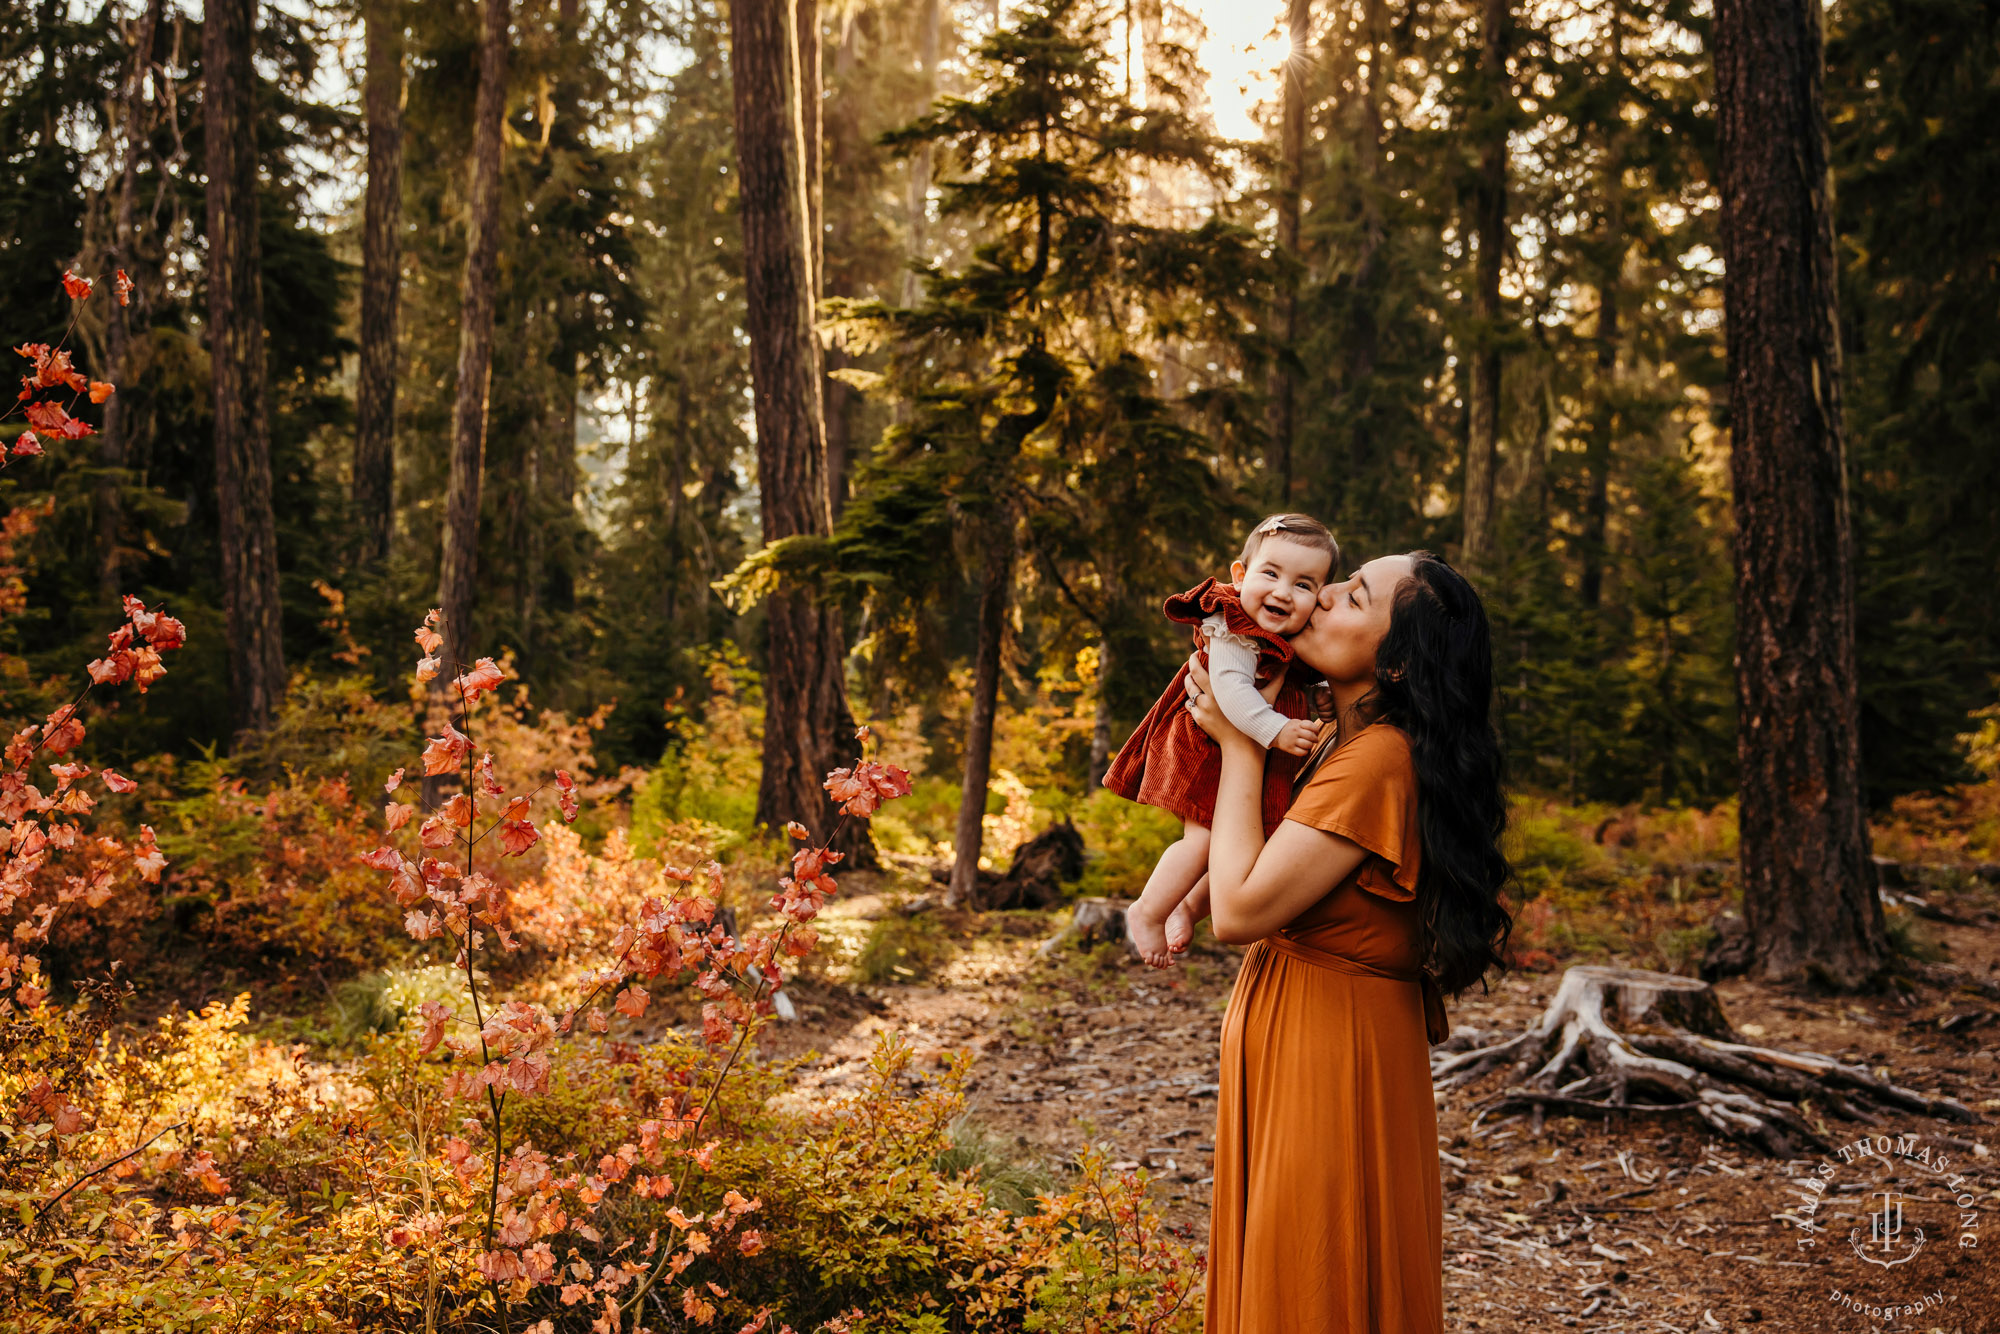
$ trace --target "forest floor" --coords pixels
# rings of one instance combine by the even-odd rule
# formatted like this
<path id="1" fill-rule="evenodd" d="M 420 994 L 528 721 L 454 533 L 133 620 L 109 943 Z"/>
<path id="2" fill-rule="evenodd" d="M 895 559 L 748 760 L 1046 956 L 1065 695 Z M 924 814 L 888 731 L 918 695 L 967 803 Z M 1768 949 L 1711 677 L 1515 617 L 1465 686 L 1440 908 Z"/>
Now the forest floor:
<path id="1" fill-rule="evenodd" d="M 1959 1098 L 1989 1122 L 1971 1127 L 1914 1117 L 1877 1127 L 1832 1123 L 1825 1132 L 1838 1145 L 1872 1134 L 1914 1135 L 1971 1175 L 1972 1208 L 1955 1206 L 1940 1181 L 1832 1158 L 1820 1245 L 1806 1252 L 1788 1214 L 1802 1197 L 1794 1177 L 1821 1168 L 1821 1159 L 1781 1161 L 1715 1135 L 1685 1115 L 1611 1123 L 1552 1117 L 1537 1131 L 1521 1116 L 1475 1124 L 1474 1108 L 1503 1075 L 1439 1096 L 1437 1129 L 1444 1171 L 1446 1328 L 1455 1331 L 1833 1331 L 1870 1329 L 1969 1334 L 2000 1330 L 2000 1003 L 1928 986 L 1909 993 L 1834 998 L 1735 978 L 1716 985 L 1727 1015 L 1744 1035 L 1766 1045 L 1820 1052 L 1891 1071 L 1901 1084 Z M 897 911 L 909 886 L 854 875 L 824 924 L 835 938 L 902 933 L 921 967 L 891 969 L 895 984 L 863 986 L 808 980 L 793 988 L 800 1021 L 775 1029 L 770 1055 L 805 1056 L 804 1086 L 838 1089 L 857 1083 L 879 1033 L 895 1031 L 931 1066 L 969 1052 L 968 1117 L 1008 1155 L 1055 1170 L 1087 1142 L 1151 1177 L 1170 1223 L 1206 1239 L 1219 1031 L 1241 952 L 1203 940 L 1179 969 L 1157 973 L 1110 945 L 1039 961 L 1033 949 L 1058 919 L 1047 915 L 930 913 L 908 920 Z M 1961 922 L 1930 924 L 1928 948 L 1982 977 L 2000 978 L 2000 889 L 1974 881 L 1930 899 Z M 1471 994 L 1450 1004 L 1452 1027 L 1506 1034 L 1535 1021 L 1568 964 L 1622 959 L 1560 958 L 1552 970 L 1512 974 L 1486 996 Z M 1869 1215 L 1886 1183 L 1906 1193 L 1902 1255 L 1921 1226 L 1928 1243 L 1894 1267 L 1861 1262 L 1848 1234 L 1869 1240 Z M 1917 1312 L 1889 1315 L 1852 1309 L 1842 1294 L 1866 1305 L 1934 1303 Z"/>

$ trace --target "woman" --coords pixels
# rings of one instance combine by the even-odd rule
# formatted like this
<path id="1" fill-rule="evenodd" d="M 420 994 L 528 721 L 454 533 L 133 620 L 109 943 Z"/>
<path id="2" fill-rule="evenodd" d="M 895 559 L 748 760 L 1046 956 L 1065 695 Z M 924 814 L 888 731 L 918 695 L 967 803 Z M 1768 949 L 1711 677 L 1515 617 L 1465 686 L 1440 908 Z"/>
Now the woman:
<path id="1" fill-rule="evenodd" d="M 1442 1196 L 1427 1046 L 1445 1036 L 1441 993 L 1458 994 L 1499 963 L 1511 922 L 1498 897 L 1511 872 L 1497 845 L 1505 821 L 1498 746 L 1490 724 L 1491 648 L 1485 612 L 1469 583 L 1433 555 L 1381 557 L 1321 593 L 1320 609 L 1292 645 L 1331 685 L 1336 718 L 1309 759 L 1286 819 L 1266 842 L 1259 807 L 1265 752 L 1230 725 L 1197 675 L 1189 687 L 1189 709 L 1223 749 L 1206 903 L 1218 939 L 1249 946 L 1224 1025 L 1212 1215 L 1206 1334 L 1439 1334 L 1442 1330 Z"/>

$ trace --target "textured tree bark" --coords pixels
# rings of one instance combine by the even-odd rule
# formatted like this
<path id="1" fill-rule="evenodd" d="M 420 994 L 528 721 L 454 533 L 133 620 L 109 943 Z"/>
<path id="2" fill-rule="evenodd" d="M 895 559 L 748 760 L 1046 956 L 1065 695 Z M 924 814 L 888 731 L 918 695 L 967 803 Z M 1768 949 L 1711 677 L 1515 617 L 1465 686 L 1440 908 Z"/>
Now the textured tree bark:
<path id="1" fill-rule="evenodd" d="M 1288 0 L 1287 21 L 1289 48 L 1283 74 L 1281 142 L 1281 178 L 1277 223 L 1279 247 L 1290 259 L 1302 262 L 1300 247 L 1305 133 L 1308 109 L 1307 74 L 1311 41 L 1311 0 Z M 1282 346 L 1273 374 L 1270 449 L 1266 464 L 1276 482 L 1276 508 L 1291 508 L 1294 465 L 1296 336 L 1298 332 L 1297 279 L 1280 290 L 1278 320 Z"/>
<path id="2" fill-rule="evenodd" d="M 457 374 L 452 418 L 451 455 L 439 595 L 444 614 L 444 670 L 437 679 L 441 683 L 465 660 L 472 643 L 470 622 L 475 599 L 482 474 L 495 312 L 502 131 L 512 0 L 484 0 L 470 177 L 466 260 L 462 290 Z"/>
<path id="3" fill-rule="evenodd" d="M 1474 303 L 1476 330 L 1469 350 L 1471 379 L 1465 479 L 1463 557 L 1467 569 L 1477 573 L 1491 564 L 1494 544 L 1495 477 L 1497 470 L 1502 363 L 1500 351 L 1500 281 L 1507 222 L 1506 40 L 1510 21 L 1508 0 L 1486 0 L 1483 20 L 1482 81 L 1486 90 L 1484 138 L 1475 194 L 1475 230 L 1477 238 Z"/>
<path id="4" fill-rule="evenodd" d="M 1354 68 L 1357 119 L 1356 148 L 1364 181 L 1362 207 L 1363 223 L 1351 280 L 1350 326 L 1347 333 L 1348 367 L 1345 409 L 1350 433 L 1350 462 L 1356 476 L 1366 476 L 1375 465 L 1374 433 L 1368 404 L 1379 351 L 1379 332 L 1375 305 L 1379 253 L 1386 236 L 1378 184 L 1382 166 L 1381 115 L 1377 90 L 1385 56 L 1378 35 L 1382 6 L 1379 0 L 1370 0 L 1344 57 Z M 1354 61 L 1352 47 L 1366 45 L 1370 59 L 1365 63 Z"/>
<path id="5" fill-rule="evenodd" d="M 763 539 L 767 542 L 831 531 L 822 395 L 822 360 L 814 328 L 813 261 L 809 233 L 811 213 L 804 157 L 796 10 L 790 0 L 738 0 L 730 6 L 732 80 Z M 856 865 L 873 864 L 873 845 L 864 821 L 840 823 L 822 785 L 826 770 L 852 762 L 856 749 L 844 682 L 844 635 L 838 612 L 818 606 L 806 593 L 785 590 L 770 597 L 767 606 L 766 712 L 756 820 L 774 829 L 797 819 L 819 837 L 838 827 L 835 845 Z"/>
<path id="6" fill-rule="evenodd" d="M 136 203 L 137 173 L 146 134 L 143 112 L 147 74 L 165 0 L 150 0 L 128 33 L 130 49 L 118 97 L 122 158 L 113 217 L 110 261 L 112 269 L 138 269 L 136 246 Z M 128 456 L 127 422 L 123 403 L 116 394 L 105 402 L 97 456 L 104 472 L 95 490 L 100 558 L 100 593 L 111 603 L 120 595 L 122 510 L 120 487 Z M 105 379 L 122 386 L 127 379 L 133 321 L 143 320 L 147 288 L 135 286 L 136 309 L 108 301 L 107 312 Z"/>
<path id="7" fill-rule="evenodd" d="M 1819 0 L 1717 0 L 1714 30 L 1734 505 L 1741 874 L 1754 971 L 1771 980 L 1811 975 L 1838 987 L 1861 987 L 1879 972 L 1889 953 L 1866 829 L 1860 768 L 1852 539 L 1843 446 L 1833 218 L 1823 95 L 1823 40 Z"/>
<path id="8" fill-rule="evenodd" d="M 369 0 L 363 9 L 366 23 L 366 61 L 364 96 L 367 142 L 367 177 L 364 208 L 355 447 L 352 486 L 353 501 L 362 525 L 362 559 L 377 563 L 387 558 L 393 528 L 394 418 L 400 261 L 403 69 L 405 13 L 402 0 Z"/>
<path id="9" fill-rule="evenodd" d="M 945 900 L 950 907 L 977 906 L 985 801 L 989 783 L 1002 650 L 1015 553 L 1011 530 L 1003 521 L 990 536 L 982 577 L 974 683 L 966 740 L 961 801 L 957 817 L 954 844 L 955 859 Z"/>
<path id="10" fill-rule="evenodd" d="M 203 25 L 204 107 L 209 324 L 222 576 L 235 722 L 240 733 L 263 730 L 275 715 L 285 684 L 268 425 L 257 190 L 256 101 L 252 54 L 255 0 L 210 0 Z"/>
<path id="11" fill-rule="evenodd" d="M 1094 709 L 1092 735 L 1088 766 L 1087 794 L 1101 786 L 1113 754 L 1111 744 L 1113 717 L 1109 687 L 1109 672 L 1113 661 L 1114 647 L 1110 635 L 1101 635 L 1098 644 L 1098 694 Z"/>
<path id="12" fill-rule="evenodd" d="M 1609 560 L 1608 534 L 1609 482 L 1614 466 L 1617 434 L 1621 424 L 1617 392 L 1619 341 L 1619 288 L 1623 274 L 1623 166 L 1625 150 L 1623 120 L 1614 112 L 1602 152 L 1606 160 L 1601 187 L 1604 197 L 1597 225 L 1607 237 L 1615 237 L 1598 283 L 1599 309 L 1594 340 L 1601 396 L 1591 422 L 1586 459 L 1587 485 L 1579 553 L 1581 565 L 1579 588 L 1583 605 L 1594 613 L 1601 605 L 1604 576 Z M 1614 0 L 1608 9 L 1607 60 L 1612 84 L 1623 98 L 1627 82 L 1623 48 L 1624 16 L 1621 0 Z"/>
<path id="13" fill-rule="evenodd" d="M 819 0 L 796 0 L 795 17 L 800 97 L 801 160 L 804 175 L 808 222 L 809 287 L 816 307 L 825 285 L 823 202 L 823 148 L 822 63 L 819 24 Z"/>
<path id="14" fill-rule="evenodd" d="M 1612 400 L 1619 342 L 1619 309 L 1615 275 L 1607 275 L 1599 288 L 1599 307 L 1595 337 L 1596 363 L 1604 396 L 1594 416 L 1586 454 L 1587 483 L 1579 555 L 1581 562 L 1579 589 L 1583 607 L 1595 612 L 1601 605 L 1603 578 L 1608 558 L 1609 477 L 1613 466 L 1614 438 L 1619 418 Z"/>

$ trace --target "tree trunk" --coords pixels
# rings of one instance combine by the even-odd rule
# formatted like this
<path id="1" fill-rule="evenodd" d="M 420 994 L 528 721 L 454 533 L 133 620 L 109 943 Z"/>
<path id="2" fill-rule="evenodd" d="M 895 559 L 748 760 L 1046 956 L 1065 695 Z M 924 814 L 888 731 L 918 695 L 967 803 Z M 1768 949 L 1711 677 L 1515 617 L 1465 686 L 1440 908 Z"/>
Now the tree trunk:
<path id="1" fill-rule="evenodd" d="M 907 200 L 910 260 L 914 264 L 924 262 L 928 203 L 933 161 L 931 144 L 927 141 L 917 147 L 910 158 Z M 940 0 L 924 0 L 920 28 L 920 55 L 925 111 L 937 95 L 937 70 L 940 40 Z M 916 306 L 922 294 L 921 282 L 916 272 L 906 269 L 902 282 L 901 304 L 906 307 Z M 994 14 L 996 29 L 999 23 L 999 11 L 996 3 Z"/>
<path id="2" fill-rule="evenodd" d="M 1289 259 L 1302 264 L 1300 249 L 1304 148 L 1308 106 L 1307 76 L 1311 34 L 1311 0 L 1288 0 L 1287 18 L 1289 50 L 1284 67 L 1281 139 L 1282 173 L 1277 222 L 1279 247 Z M 1279 297 L 1279 328 L 1281 345 L 1274 373 L 1270 448 L 1266 464 L 1276 482 L 1276 508 L 1291 508 L 1294 464 L 1296 339 L 1298 332 L 1297 287 L 1304 277 L 1302 272 L 1284 284 Z"/>
<path id="3" fill-rule="evenodd" d="M 135 245 L 137 172 L 147 131 L 141 116 L 152 52 L 164 8 L 164 0 L 150 0 L 129 34 L 130 52 L 119 94 L 122 158 L 113 218 L 111 267 L 120 271 L 139 267 Z M 120 489 L 128 456 L 128 425 L 123 404 L 116 394 L 105 402 L 98 454 L 103 472 L 96 498 L 100 556 L 100 592 L 110 603 L 120 595 L 122 511 Z M 127 382 L 133 321 L 143 318 L 146 288 L 134 287 L 140 304 L 136 310 L 112 300 L 107 305 L 105 378 L 118 386 Z"/>
<path id="4" fill-rule="evenodd" d="M 1853 549 L 1843 451 L 1833 218 L 1823 95 L 1823 41 L 1819 0 L 1718 0 L 1714 26 L 1736 557 L 1738 750 L 1741 771 L 1740 850 L 1744 905 L 1757 971 L 1768 980 L 1811 975 L 1839 987 L 1858 987 L 1879 973 L 1888 951 L 1865 820 L 1859 757 Z"/>
<path id="5" fill-rule="evenodd" d="M 252 62 L 255 0 L 210 0 L 203 25 L 204 125 L 207 161 L 206 210 L 209 255 L 208 294 L 218 501 L 218 533 L 235 719 L 239 732 L 261 731 L 274 718 L 285 684 L 267 407 L 258 205 L 256 76 Z"/>
<path id="6" fill-rule="evenodd" d="M 804 158 L 796 11 L 790 0 L 738 0 L 729 7 L 733 93 L 763 539 L 767 544 L 795 535 L 822 535 L 831 531 L 822 398 L 822 360 L 814 329 L 813 255 L 809 235 L 811 212 Z M 822 785 L 826 770 L 853 761 L 856 746 L 845 695 L 843 630 L 837 613 L 817 605 L 804 592 L 782 591 L 767 600 L 766 721 L 756 820 L 773 829 L 798 819 L 819 837 L 838 827 L 835 845 L 857 864 L 872 863 L 873 847 L 864 822 L 840 823 Z"/>
<path id="7" fill-rule="evenodd" d="M 364 97 L 367 137 L 367 179 L 365 196 L 355 445 L 352 494 L 362 533 L 362 561 L 377 564 L 388 556 L 393 526 L 394 420 L 400 256 L 404 23 L 403 0 L 368 0 L 366 7 L 366 63 Z"/>
<path id="8" fill-rule="evenodd" d="M 1579 555 L 1581 562 L 1579 585 L 1583 605 L 1593 613 L 1601 606 L 1604 575 L 1609 561 L 1608 533 L 1609 481 L 1613 467 L 1620 416 L 1617 392 L 1619 341 L 1619 287 L 1624 269 L 1623 192 L 1622 172 L 1626 154 L 1621 101 L 1628 93 L 1623 52 L 1624 14 L 1619 0 L 1609 5 L 1606 53 L 1611 83 L 1620 101 L 1613 102 L 1610 128 L 1602 151 L 1606 160 L 1601 187 L 1605 196 L 1598 224 L 1609 250 L 1598 285 L 1599 308 L 1595 336 L 1599 391 L 1598 407 L 1591 424 L 1586 459 L 1587 481 Z"/>
<path id="9" fill-rule="evenodd" d="M 1002 523 L 992 534 L 982 575 L 974 683 L 966 737 L 961 802 L 957 817 L 954 844 L 955 858 L 945 902 L 952 907 L 977 906 L 979 862 L 983 840 L 983 820 L 989 783 L 1003 640 L 1015 555 L 1012 533 Z"/>
<path id="10" fill-rule="evenodd" d="M 796 0 L 795 15 L 800 98 L 801 157 L 807 204 L 808 230 L 809 288 L 815 308 L 824 288 L 823 155 L 822 61 L 819 26 L 819 0 Z"/>
<path id="11" fill-rule="evenodd" d="M 1385 55 L 1377 38 L 1382 0 L 1370 0 L 1354 42 L 1367 45 L 1370 59 L 1364 63 L 1346 57 L 1354 67 L 1358 159 L 1362 176 L 1362 225 L 1351 279 L 1350 325 L 1347 334 L 1348 363 L 1345 414 L 1350 435 L 1349 460 L 1353 478 L 1373 476 L 1376 466 L 1371 398 L 1379 348 L 1379 332 L 1376 314 L 1378 258 L 1386 234 L 1379 193 L 1382 162 L 1381 115 L 1377 93 Z"/>
<path id="12" fill-rule="evenodd" d="M 1587 482 L 1579 555 L 1582 565 L 1579 581 L 1582 604 L 1592 612 L 1601 606 L 1603 578 L 1608 558 L 1609 477 L 1612 469 L 1618 416 L 1613 398 L 1619 341 L 1618 298 L 1615 273 L 1601 281 L 1595 339 L 1601 398 L 1590 433 L 1586 456 Z"/>
<path id="13" fill-rule="evenodd" d="M 1113 718 L 1109 676 L 1114 654 L 1113 641 L 1109 634 L 1102 634 L 1098 642 L 1097 685 L 1086 793 L 1091 793 L 1101 786 L 1113 755 L 1111 744 Z"/>
<path id="14" fill-rule="evenodd" d="M 801 44 L 801 70 L 809 96 L 807 103 L 819 114 L 802 118 L 813 243 L 816 299 L 837 292 L 826 263 L 828 227 L 824 206 L 825 162 L 830 161 L 849 166 L 859 132 L 850 107 L 835 121 L 825 117 L 821 78 L 824 62 L 819 43 L 818 0 L 799 0 L 797 25 Z M 822 407 L 826 445 L 826 480 L 831 518 L 837 521 L 845 506 L 851 446 L 851 415 L 857 396 L 853 388 L 834 378 L 832 372 L 853 361 L 839 346 L 825 349 Z M 851 15 L 844 23 L 836 68 L 843 79 L 853 71 L 853 23 Z M 806 60 L 805 42 L 811 38 L 812 60 Z"/>
<path id="15" fill-rule="evenodd" d="M 1508 0 L 1485 0 L 1481 78 L 1484 89 L 1483 143 L 1475 193 L 1476 261 L 1474 303 L 1474 332 L 1469 349 L 1471 378 L 1465 481 L 1463 559 L 1467 569 L 1476 573 L 1491 564 L 1494 542 L 1495 475 L 1497 470 L 1502 362 L 1499 347 L 1501 313 L 1500 281 L 1507 222 L 1507 154 L 1508 142 L 1506 42 L 1509 21 Z"/>
<path id="16" fill-rule="evenodd" d="M 439 595 L 444 614 L 444 670 L 437 679 L 441 683 L 467 659 L 473 643 L 470 621 L 475 598 L 483 460 L 495 314 L 502 134 L 512 0 L 484 0 L 474 120 L 467 229 L 467 251 L 462 290 L 456 386 L 452 416 L 451 455 Z"/>

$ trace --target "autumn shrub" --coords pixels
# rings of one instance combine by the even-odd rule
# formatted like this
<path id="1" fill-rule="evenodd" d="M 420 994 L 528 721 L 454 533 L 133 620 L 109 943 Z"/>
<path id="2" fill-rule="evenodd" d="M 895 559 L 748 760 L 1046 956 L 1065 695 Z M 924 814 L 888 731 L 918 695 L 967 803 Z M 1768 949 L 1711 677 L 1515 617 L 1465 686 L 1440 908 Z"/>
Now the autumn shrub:
<path id="1" fill-rule="evenodd" d="M 382 778 L 352 772 L 416 743 L 395 717 L 338 684 L 303 683 L 279 728 L 242 758 L 243 772 L 199 766 L 191 784 L 111 810 L 168 824 L 164 851 L 149 824 L 121 839 L 86 781 L 123 800 L 140 784 L 67 758 L 87 733 L 80 709 L 95 686 L 154 683 L 186 633 L 174 618 L 127 598 L 124 621 L 69 703 L 12 735 L 0 784 L 10 834 L 0 896 L 0 1207 L 0 1278 L 10 1327 L 41 1334 L 80 1330 L 638 1330 L 732 1325 L 755 1334 L 788 1317 L 822 1331 L 1191 1329 L 1199 1264 L 1147 1205 L 1144 1182 L 1083 1153 L 1067 1186 L 1026 1199 L 1026 1181 L 981 1183 L 994 1164 L 963 1136 L 962 1058 L 923 1074 L 906 1046 L 885 1038 L 859 1090 L 807 1095 L 790 1064 L 754 1059 L 774 994 L 816 942 L 839 856 L 792 824 L 787 854 L 720 859 L 715 826 L 662 803 L 638 855 L 618 830 L 572 830 L 587 797 L 618 792 L 632 777 L 590 778 L 587 745 L 600 721 L 534 712 L 494 658 L 444 664 L 438 611 L 418 626 L 413 698 L 429 696 L 421 755 Z M 348 1050 L 336 1061 L 250 1028 L 248 992 L 136 1027 L 119 1021 L 129 985 L 80 977 L 69 1002 L 52 997 L 42 956 L 54 938 L 156 882 L 176 856 L 162 895 L 179 930 L 282 971 L 377 964 L 333 993 Z M 112 392 L 81 380 L 60 350 L 33 346 L 25 399 L 34 428 L 74 440 L 90 433 L 59 399 Z M 911 788 L 902 768 L 860 755 L 824 783 L 845 818 L 867 818 Z M 613 1031 L 646 1015 L 658 992 L 689 1022 L 640 1040 Z M 510 959 L 524 948 L 565 965 L 528 996 Z M 743 748 L 726 736 L 702 763 L 722 763 Z M 420 799 L 412 767 L 443 790 Z"/>
<path id="2" fill-rule="evenodd" d="M 294 773 L 261 790 L 246 780 L 217 774 L 193 795 L 164 803 L 159 811 L 160 840 L 170 865 L 159 886 L 166 948 L 189 944 L 263 979 L 309 978 L 316 967 L 328 981 L 408 956 L 412 950 L 400 930 L 402 912 L 354 852 L 373 840 L 372 808 L 359 801 L 345 777 L 307 778 Z"/>
<path id="3" fill-rule="evenodd" d="M 2000 861 L 2000 704 L 1974 711 L 1972 730 L 1958 738 L 1970 768 L 1979 775 L 1979 780 L 1934 793 L 1908 795 L 1895 800 L 1885 818 L 1876 818 L 1871 828 L 1876 853 L 1901 861 L 1942 864 L 1989 863 Z"/>

